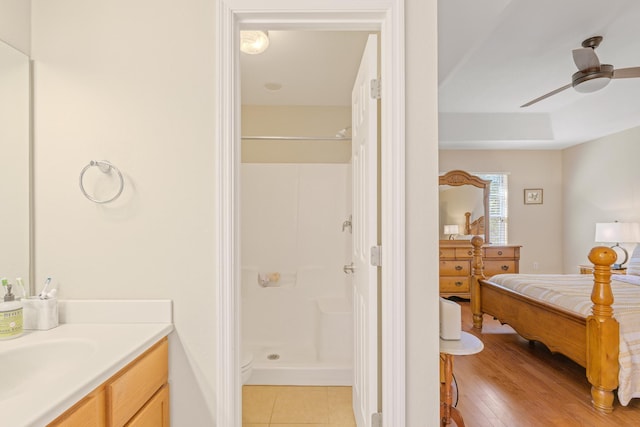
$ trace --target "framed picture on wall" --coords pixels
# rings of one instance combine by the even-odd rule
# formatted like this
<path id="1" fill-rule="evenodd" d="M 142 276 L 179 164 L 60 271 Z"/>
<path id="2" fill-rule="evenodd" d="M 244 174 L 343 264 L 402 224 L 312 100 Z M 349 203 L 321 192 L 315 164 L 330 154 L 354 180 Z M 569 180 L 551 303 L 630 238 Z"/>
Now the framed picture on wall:
<path id="1" fill-rule="evenodd" d="M 543 202 L 543 189 L 524 189 L 524 203 L 527 204 L 542 204 Z"/>

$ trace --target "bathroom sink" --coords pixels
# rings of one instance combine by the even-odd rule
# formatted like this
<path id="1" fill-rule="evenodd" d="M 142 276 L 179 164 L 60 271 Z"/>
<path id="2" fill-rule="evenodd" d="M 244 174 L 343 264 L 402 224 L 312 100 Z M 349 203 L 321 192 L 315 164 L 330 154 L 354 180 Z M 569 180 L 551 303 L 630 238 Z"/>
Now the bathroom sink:
<path id="1" fill-rule="evenodd" d="M 97 347 L 95 343 L 88 339 L 65 339 L 42 340 L 35 343 L 16 346 L 6 350 L 0 350 L 0 366 L 2 370 L 2 380 L 0 384 L 0 400 L 10 399 L 26 391 L 38 383 L 56 381 L 71 373 L 81 364 L 90 362 L 90 356 L 96 352 Z"/>

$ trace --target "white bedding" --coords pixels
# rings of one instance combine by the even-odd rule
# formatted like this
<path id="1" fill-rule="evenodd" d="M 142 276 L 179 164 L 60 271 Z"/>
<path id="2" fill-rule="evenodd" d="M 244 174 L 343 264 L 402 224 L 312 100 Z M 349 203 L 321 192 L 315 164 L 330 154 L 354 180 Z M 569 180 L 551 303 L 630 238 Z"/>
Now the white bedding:
<path id="1" fill-rule="evenodd" d="M 614 297 L 614 318 L 620 323 L 620 347 L 619 362 L 620 368 L 619 379 L 618 398 L 621 404 L 626 406 L 632 398 L 640 397 L 640 276 L 612 275 L 612 289 Z M 490 281 L 529 296 L 566 309 L 584 316 L 590 315 L 592 304 L 590 297 L 593 286 L 593 276 L 581 274 L 553 275 L 549 274 L 501 274 L 491 277 Z"/>

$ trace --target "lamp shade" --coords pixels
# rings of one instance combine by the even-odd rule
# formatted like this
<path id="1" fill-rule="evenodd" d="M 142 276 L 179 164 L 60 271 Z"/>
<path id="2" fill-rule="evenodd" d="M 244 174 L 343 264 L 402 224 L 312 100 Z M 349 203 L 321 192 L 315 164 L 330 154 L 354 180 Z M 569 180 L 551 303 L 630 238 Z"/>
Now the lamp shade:
<path id="1" fill-rule="evenodd" d="M 614 222 L 610 223 L 596 223 L 595 238 L 595 242 L 610 243 L 635 243 L 640 242 L 640 224 L 636 223 L 627 223 Z"/>
<path id="2" fill-rule="evenodd" d="M 449 235 L 459 234 L 459 226 L 457 225 L 445 225 L 444 228 L 444 234 Z"/>

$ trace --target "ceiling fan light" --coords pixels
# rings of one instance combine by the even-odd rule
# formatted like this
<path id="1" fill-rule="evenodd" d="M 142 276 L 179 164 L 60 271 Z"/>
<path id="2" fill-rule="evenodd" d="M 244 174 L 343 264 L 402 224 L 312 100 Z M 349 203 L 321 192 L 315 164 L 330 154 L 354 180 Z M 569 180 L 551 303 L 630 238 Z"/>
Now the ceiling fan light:
<path id="1" fill-rule="evenodd" d="M 582 93 L 591 93 L 599 90 L 608 85 L 613 75 L 613 66 L 608 64 L 602 64 L 599 70 L 585 70 L 576 72 L 572 77 L 572 84 L 575 90 Z"/>
<path id="2" fill-rule="evenodd" d="M 263 31 L 241 31 L 240 44 L 240 50 L 245 53 L 250 54 L 259 54 L 264 52 L 268 48 L 269 44 L 269 38 L 267 33 Z"/>
<path id="3" fill-rule="evenodd" d="M 610 77 L 601 76 L 599 77 L 593 78 L 582 82 L 574 86 L 575 90 L 581 93 L 590 93 L 595 92 L 603 88 L 608 85 L 610 81 Z"/>

